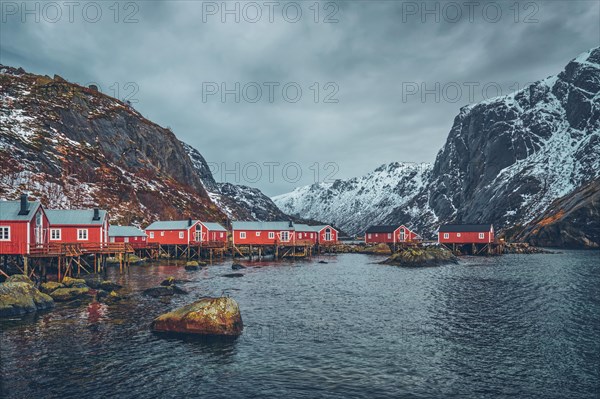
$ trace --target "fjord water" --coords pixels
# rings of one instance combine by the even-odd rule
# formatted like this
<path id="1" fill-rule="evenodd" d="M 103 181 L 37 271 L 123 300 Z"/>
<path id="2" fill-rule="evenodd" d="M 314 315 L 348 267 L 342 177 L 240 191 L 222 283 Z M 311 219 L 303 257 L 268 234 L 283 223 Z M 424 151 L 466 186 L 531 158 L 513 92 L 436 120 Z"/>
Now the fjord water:
<path id="1" fill-rule="evenodd" d="M 220 275 L 231 272 L 230 261 L 195 272 L 185 272 L 181 266 L 157 265 L 133 267 L 128 275 L 120 276 L 111 269 L 111 277 L 126 285 L 132 299 L 125 303 L 108 306 L 57 307 L 54 311 L 26 319 L 0 322 L 0 396 L 8 398 L 55 397 L 188 397 L 233 398 L 237 397 L 310 398 L 386 397 L 403 398 L 593 398 L 600 392 L 600 253 L 567 251 L 557 254 L 516 255 L 488 258 L 464 258 L 459 265 L 414 269 L 375 264 L 379 257 L 347 254 L 291 263 L 253 263 L 242 278 L 225 278 Z M 230 342 L 158 337 L 147 329 L 153 317 L 204 295 L 218 295 L 225 293 L 239 301 L 245 326 L 244 336 Z M 140 295 L 143 289 L 159 284 L 167 275 L 193 280 L 182 286 L 191 292 L 166 302 Z M 328 264 L 316 263 L 323 258 Z"/>

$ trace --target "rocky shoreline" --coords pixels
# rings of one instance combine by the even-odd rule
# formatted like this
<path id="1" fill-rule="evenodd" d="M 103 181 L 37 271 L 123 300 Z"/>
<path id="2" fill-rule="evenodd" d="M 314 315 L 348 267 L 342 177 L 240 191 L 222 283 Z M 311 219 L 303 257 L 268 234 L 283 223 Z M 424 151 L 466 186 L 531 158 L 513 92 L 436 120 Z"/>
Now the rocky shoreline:
<path id="1" fill-rule="evenodd" d="M 387 259 L 379 263 L 389 265 L 405 267 L 419 267 L 436 266 L 444 264 L 457 264 L 459 259 L 448 250 L 440 247 L 435 247 L 412 248 L 407 248 L 399 251 L 393 254 Z"/>

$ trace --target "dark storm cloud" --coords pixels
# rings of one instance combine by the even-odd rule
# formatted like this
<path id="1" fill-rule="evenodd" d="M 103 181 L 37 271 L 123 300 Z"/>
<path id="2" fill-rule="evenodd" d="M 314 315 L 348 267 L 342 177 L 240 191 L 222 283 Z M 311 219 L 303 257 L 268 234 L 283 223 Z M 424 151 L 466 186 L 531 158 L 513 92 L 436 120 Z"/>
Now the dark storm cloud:
<path id="1" fill-rule="evenodd" d="M 460 107 L 483 98 L 482 86 L 489 85 L 491 94 L 499 86 L 503 94 L 560 71 L 569 60 L 600 42 L 600 9 L 597 1 L 576 1 L 522 2 L 516 15 L 513 2 L 479 1 L 470 21 L 464 3 L 456 1 L 464 15 L 453 23 L 448 2 L 336 1 L 337 8 L 321 2 L 318 24 L 314 22 L 313 2 L 296 2 L 304 13 L 298 22 L 290 23 L 282 15 L 283 1 L 278 6 L 271 24 L 264 13 L 256 23 L 234 22 L 229 14 L 224 24 L 220 15 L 202 15 L 209 7 L 222 7 L 224 3 L 181 1 L 121 2 L 118 15 L 111 2 L 98 2 L 103 16 L 96 22 L 89 22 L 95 14 L 83 15 L 80 10 L 90 2 L 82 2 L 71 23 L 63 10 L 63 17 L 52 23 L 42 14 L 39 22 L 21 14 L 22 2 L 3 2 L 0 30 L 0 62 L 43 74 L 57 74 L 83 84 L 96 81 L 105 93 L 140 101 L 134 106 L 153 121 L 172 128 L 180 138 L 198 148 L 215 167 L 216 175 L 236 183 L 234 173 L 221 174 L 223 167 L 231 170 L 250 162 L 278 162 L 274 183 L 269 181 L 266 166 L 262 180 L 247 182 L 242 175 L 237 182 L 256 186 L 271 195 L 287 191 L 297 185 L 311 183 L 315 177 L 314 162 L 319 162 L 320 180 L 333 170 L 324 168 L 324 164 L 332 161 L 340 167 L 335 177 L 347 177 L 366 173 L 382 163 L 392 161 L 433 162 Z M 256 103 L 236 102 L 230 94 L 222 104 L 219 94 L 202 101 L 205 82 L 236 84 L 279 82 L 273 102 L 269 102 L 264 85 L 262 99 Z M 296 82 L 304 92 L 297 103 L 285 102 L 280 88 L 287 83 Z M 293 167 L 287 180 L 281 177 L 282 166 L 293 161 L 302 167 L 303 178 L 295 183 Z M 450 84 L 463 88 L 460 97 L 451 99 L 439 92 Z M 481 12 L 485 7 L 502 10 L 502 17 L 495 21 Z M 406 96 L 407 84 L 416 84 L 420 92 Z M 338 103 L 324 103 L 325 95 L 335 92 Z M 465 83 L 477 83 L 472 100 Z M 338 23 L 323 23 L 323 19 L 332 12 Z M 226 6 L 243 8 L 249 2 L 229 2 Z M 313 102 L 315 82 L 319 83 L 318 103 Z M 421 85 L 438 93 L 423 95 Z M 44 3 L 28 2 L 31 10 L 39 3 L 41 15 Z M 326 89 L 328 81 L 336 84 Z"/>

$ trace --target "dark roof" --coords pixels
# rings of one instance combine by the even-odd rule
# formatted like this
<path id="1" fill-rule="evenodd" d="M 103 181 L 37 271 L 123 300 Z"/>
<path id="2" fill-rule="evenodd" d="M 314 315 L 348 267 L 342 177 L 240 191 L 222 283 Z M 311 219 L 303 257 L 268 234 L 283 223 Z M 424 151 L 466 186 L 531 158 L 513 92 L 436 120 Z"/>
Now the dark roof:
<path id="1" fill-rule="evenodd" d="M 369 227 L 366 231 L 366 233 L 392 233 L 401 226 L 397 225 L 399 226 L 389 225 L 379 225 L 377 226 L 373 226 Z"/>
<path id="2" fill-rule="evenodd" d="M 439 227 L 439 232 L 489 232 L 492 228 L 492 224 L 446 224 L 448 225 L 443 225 Z"/>

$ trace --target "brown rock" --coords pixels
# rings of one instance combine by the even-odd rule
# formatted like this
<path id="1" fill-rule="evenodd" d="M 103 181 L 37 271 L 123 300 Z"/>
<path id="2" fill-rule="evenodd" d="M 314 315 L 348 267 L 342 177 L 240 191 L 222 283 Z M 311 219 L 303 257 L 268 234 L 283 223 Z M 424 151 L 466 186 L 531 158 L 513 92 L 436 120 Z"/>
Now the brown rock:
<path id="1" fill-rule="evenodd" d="M 227 297 L 219 297 L 217 298 L 205 297 L 193 303 L 160 316 L 153 321 L 151 325 L 151 329 L 156 332 L 170 332 L 192 334 L 228 336 L 237 336 L 241 335 L 243 328 L 243 324 L 239 307 L 236 301 Z"/>

